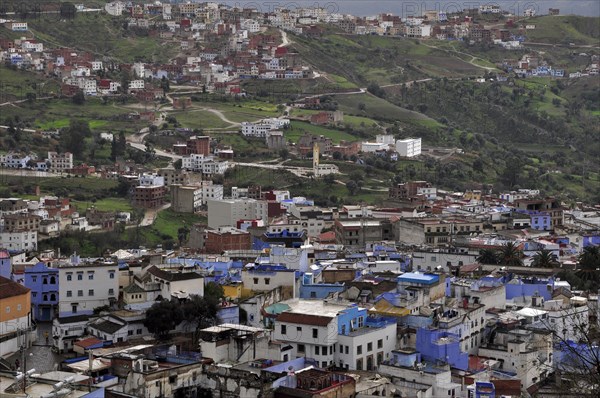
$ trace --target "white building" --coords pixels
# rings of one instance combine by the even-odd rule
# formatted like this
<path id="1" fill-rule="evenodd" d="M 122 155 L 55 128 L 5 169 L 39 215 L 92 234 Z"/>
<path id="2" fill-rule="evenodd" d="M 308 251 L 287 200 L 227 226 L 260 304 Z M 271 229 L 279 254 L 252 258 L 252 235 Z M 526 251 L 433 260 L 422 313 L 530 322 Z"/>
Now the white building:
<path id="1" fill-rule="evenodd" d="M 205 156 L 202 154 L 192 154 L 182 158 L 182 168 L 186 170 L 194 171 L 199 172 L 206 176 L 211 176 L 217 174 L 224 174 L 225 172 L 230 166 L 229 162 L 225 161 L 220 161 L 216 160 L 213 156 Z"/>
<path id="2" fill-rule="evenodd" d="M 254 137 L 265 138 L 267 134 L 270 130 L 276 130 L 284 128 L 290 124 L 290 120 L 282 118 L 269 118 L 261 120 L 259 123 L 245 122 L 241 122 L 241 131 L 242 135 L 247 136 Z"/>
<path id="3" fill-rule="evenodd" d="M 431 25 L 417 25 L 415 26 L 406 26 L 405 28 L 405 32 L 407 37 L 418 37 L 416 38 L 425 37 L 430 37 L 431 35 Z"/>
<path id="4" fill-rule="evenodd" d="M 139 176 L 139 186 L 163 186 L 165 185 L 164 181 L 164 177 L 153 174 L 143 174 Z"/>
<path id="5" fill-rule="evenodd" d="M 65 172 L 73 168 L 73 154 L 69 152 L 62 153 L 52 152 L 48 152 L 48 156 L 47 160 L 50 164 L 49 170 L 53 172 Z"/>
<path id="6" fill-rule="evenodd" d="M 21 231 L 19 232 L 4 232 L 0 233 L 0 247 L 7 249 L 10 251 L 33 251 L 37 250 L 37 246 L 38 238 L 37 231 Z"/>
<path id="7" fill-rule="evenodd" d="M 396 140 L 396 150 L 400 156 L 407 157 L 413 157 L 421 155 L 421 138 L 412 139 L 414 138 L 408 138 L 410 139 Z"/>
<path id="8" fill-rule="evenodd" d="M 275 319 L 273 338 L 291 346 L 290 354 L 292 358 L 303 357 L 314 358 L 322 368 L 334 365 L 350 370 L 372 370 L 389 357 L 396 344 L 396 323 L 382 321 L 369 323 L 366 310 L 358 307 L 354 304 L 316 300 L 293 300 L 281 302 L 291 308 L 283 312 Z"/>
<path id="9" fill-rule="evenodd" d="M 28 163 L 31 159 L 31 157 L 27 155 L 21 157 L 17 154 L 12 154 L 10 153 L 6 155 L 0 155 L 0 163 L 3 167 L 14 168 L 26 168 Z"/>
<path id="10" fill-rule="evenodd" d="M 244 29 L 251 33 L 256 33 L 260 31 L 260 24 L 256 21 L 252 19 L 247 19 L 242 21 L 241 25 L 241 29 Z"/>
<path id="11" fill-rule="evenodd" d="M 144 80 L 139 79 L 137 80 L 131 80 L 129 83 L 129 89 L 132 90 L 139 90 L 144 89 L 145 85 L 145 84 Z"/>
<path id="12" fill-rule="evenodd" d="M 273 124 L 263 123 L 241 122 L 241 131 L 242 135 L 249 137 L 253 137 L 264 138 L 270 130 L 274 130 Z"/>
<path id="13" fill-rule="evenodd" d="M 108 262 L 80 263 L 79 259 L 75 257 L 69 263 L 58 264 L 59 274 L 59 317 L 67 317 L 81 315 L 92 315 L 94 308 L 110 305 L 116 302 L 119 293 L 118 274 L 118 267 L 116 263 Z"/>
<path id="14" fill-rule="evenodd" d="M 374 142 L 362 142 L 361 145 L 361 151 L 364 153 L 373 153 L 379 151 L 384 151 L 388 149 L 390 147 L 387 144 L 378 142 L 372 143 Z"/>
<path id="15" fill-rule="evenodd" d="M 170 299 L 173 297 L 182 298 L 186 298 L 192 295 L 204 296 L 204 277 L 194 272 L 172 272 L 163 270 L 155 266 L 151 266 L 147 272 L 152 282 L 160 286 L 160 295 L 164 299 Z"/>
<path id="16" fill-rule="evenodd" d="M 259 219 L 267 222 L 268 208 L 266 201 L 243 198 L 241 199 L 207 200 L 208 210 L 208 227 L 215 229 L 222 226 L 236 226 L 237 220 L 250 220 Z"/>
<path id="17" fill-rule="evenodd" d="M 377 135 L 376 136 L 376 142 L 388 145 L 393 146 L 395 142 L 394 140 L 394 136 L 390 134 L 379 134 Z"/>

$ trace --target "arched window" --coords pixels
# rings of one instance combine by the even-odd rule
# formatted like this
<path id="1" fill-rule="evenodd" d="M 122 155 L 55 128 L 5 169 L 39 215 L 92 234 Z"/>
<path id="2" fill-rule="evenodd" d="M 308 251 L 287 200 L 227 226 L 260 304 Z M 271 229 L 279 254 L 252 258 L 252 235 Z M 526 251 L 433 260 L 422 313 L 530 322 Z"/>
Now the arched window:
<path id="1" fill-rule="evenodd" d="M 45 276 L 43 279 L 43 284 L 48 284 L 48 280 Z"/>
<path id="2" fill-rule="evenodd" d="M 50 301 L 54 301 L 56 300 L 56 296 L 53 292 L 50 296 Z"/>
<path id="3" fill-rule="evenodd" d="M 44 293 L 43 300 L 44 301 L 48 301 L 48 296 L 45 294 Z"/>
<path id="4" fill-rule="evenodd" d="M 56 284 L 56 280 L 54 276 L 53 275 L 50 279 L 50 284 Z"/>

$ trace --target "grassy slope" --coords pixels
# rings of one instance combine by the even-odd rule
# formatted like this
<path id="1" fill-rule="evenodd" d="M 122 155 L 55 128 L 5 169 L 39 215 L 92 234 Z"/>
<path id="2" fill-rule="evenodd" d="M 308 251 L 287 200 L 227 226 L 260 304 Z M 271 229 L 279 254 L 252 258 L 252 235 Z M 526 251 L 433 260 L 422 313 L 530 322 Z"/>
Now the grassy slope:
<path id="1" fill-rule="evenodd" d="M 372 81 L 382 84 L 387 84 L 429 77 L 472 76 L 481 74 L 481 69 L 459 59 L 448 57 L 445 52 L 425 46 L 416 40 L 404 39 L 393 37 L 367 36 L 353 36 L 329 34 L 318 40 L 295 36 L 293 45 L 304 58 L 311 64 L 322 70 L 335 74 L 334 81 L 342 77 L 351 82 L 364 84 Z"/>
<path id="2" fill-rule="evenodd" d="M 535 29 L 527 31 L 528 41 L 536 42 L 569 44 L 571 43 L 597 46 L 600 39 L 600 25 L 597 18 L 568 15 L 566 16 L 542 16 L 529 19 L 527 23 L 536 25 Z"/>
<path id="3" fill-rule="evenodd" d="M 53 47 L 72 47 L 90 52 L 103 57 L 110 57 L 123 62 L 132 62 L 138 60 L 143 60 L 149 62 L 165 62 L 177 53 L 179 47 L 162 43 L 156 38 L 143 37 L 137 36 L 125 30 L 125 18 L 116 18 L 106 14 L 88 13 L 78 13 L 73 20 L 63 21 L 59 20 L 54 16 L 44 17 L 31 21 L 29 25 L 31 31 L 38 40 Z"/>

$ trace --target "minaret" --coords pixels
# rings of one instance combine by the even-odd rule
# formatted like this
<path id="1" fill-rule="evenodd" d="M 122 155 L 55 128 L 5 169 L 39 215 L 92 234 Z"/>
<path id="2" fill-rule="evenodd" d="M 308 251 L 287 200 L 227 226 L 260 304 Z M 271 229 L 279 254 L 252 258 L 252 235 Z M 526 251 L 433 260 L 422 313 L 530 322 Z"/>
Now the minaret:
<path id="1" fill-rule="evenodd" d="M 313 172 L 315 176 L 315 177 L 319 177 L 319 160 L 320 148 L 318 144 L 319 143 L 313 143 Z"/>

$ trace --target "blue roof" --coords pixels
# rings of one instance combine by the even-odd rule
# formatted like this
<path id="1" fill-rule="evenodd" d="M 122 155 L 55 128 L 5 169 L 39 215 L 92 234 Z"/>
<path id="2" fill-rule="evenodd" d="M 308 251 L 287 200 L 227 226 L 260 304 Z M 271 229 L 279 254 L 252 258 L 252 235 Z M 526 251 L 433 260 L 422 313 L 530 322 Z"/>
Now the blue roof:
<path id="1" fill-rule="evenodd" d="M 104 398 L 105 396 L 105 388 L 101 388 L 96 390 L 82 396 L 81 398 Z"/>
<path id="2" fill-rule="evenodd" d="M 420 284 L 430 285 L 435 283 L 439 281 L 439 276 L 432 274 L 414 273 L 410 272 L 412 273 L 407 273 L 403 274 L 397 278 L 397 282 L 419 283 Z"/>

